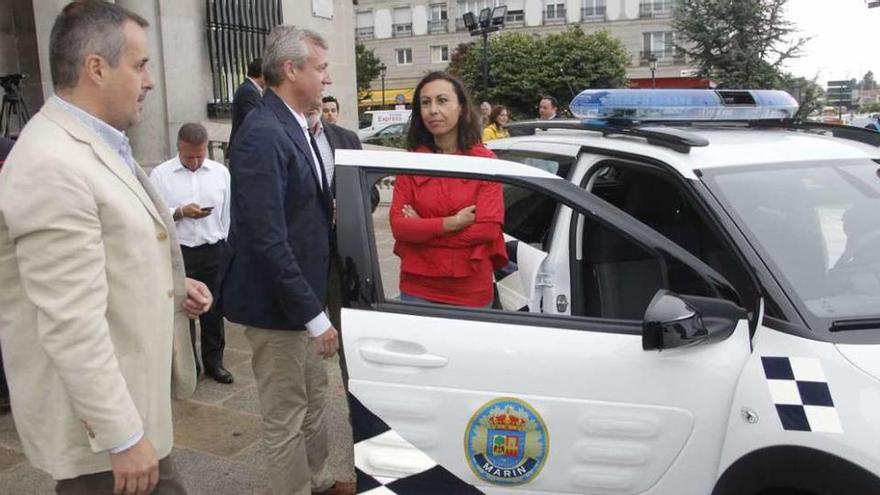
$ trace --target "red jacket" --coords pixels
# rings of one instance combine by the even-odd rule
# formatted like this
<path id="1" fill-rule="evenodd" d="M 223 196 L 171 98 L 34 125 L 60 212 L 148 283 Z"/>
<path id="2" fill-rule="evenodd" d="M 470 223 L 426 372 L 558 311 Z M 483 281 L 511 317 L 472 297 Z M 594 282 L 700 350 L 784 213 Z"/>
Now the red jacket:
<path id="1" fill-rule="evenodd" d="M 508 260 L 502 230 L 504 219 L 503 189 L 501 183 L 473 180 L 406 175 L 400 175 L 396 178 L 390 214 L 391 229 L 395 239 L 394 253 L 401 258 L 400 290 L 405 293 L 435 302 L 479 307 L 491 304 L 493 297 L 493 270 L 506 266 Z M 454 233 L 444 233 L 443 219 L 470 205 L 476 205 L 476 222 L 464 229 Z M 494 154 L 481 143 L 461 154 L 493 158 Z M 413 207 L 421 218 L 405 218 L 402 213 L 403 206 L 408 204 Z M 421 147 L 416 152 L 431 152 L 427 147 Z"/>

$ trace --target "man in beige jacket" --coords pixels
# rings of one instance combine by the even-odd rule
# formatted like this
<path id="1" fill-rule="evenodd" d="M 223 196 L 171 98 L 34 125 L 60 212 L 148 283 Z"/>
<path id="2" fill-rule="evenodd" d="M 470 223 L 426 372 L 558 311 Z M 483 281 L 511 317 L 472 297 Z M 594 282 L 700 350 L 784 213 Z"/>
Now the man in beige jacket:
<path id="1" fill-rule="evenodd" d="M 55 93 L 25 127 L 0 176 L 0 343 L 8 376 L 15 423 L 30 462 L 55 477 L 58 493 L 186 493 L 168 458 L 172 445 L 171 395 L 182 399 L 193 392 L 196 378 L 187 322 L 211 306 L 211 294 L 202 283 L 185 279 L 181 255 L 168 209 L 134 159 L 123 131 L 140 120 L 144 98 L 153 85 L 147 67 L 149 56 L 145 20 L 120 7 L 94 0 L 69 3 L 55 21 L 50 42 L 51 71 Z"/>

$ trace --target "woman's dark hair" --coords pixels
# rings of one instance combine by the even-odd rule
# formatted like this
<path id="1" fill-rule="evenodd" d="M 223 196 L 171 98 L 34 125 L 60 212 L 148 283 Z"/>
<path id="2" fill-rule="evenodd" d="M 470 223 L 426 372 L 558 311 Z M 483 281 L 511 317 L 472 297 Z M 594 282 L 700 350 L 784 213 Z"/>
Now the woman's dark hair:
<path id="1" fill-rule="evenodd" d="M 434 142 L 434 137 L 426 127 L 421 115 L 421 90 L 428 83 L 439 80 L 444 80 L 451 83 L 456 93 L 461 110 L 457 131 L 457 144 L 459 150 L 468 150 L 477 144 L 481 143 L 481 119 L 471 98 L 460 79 L 446 72 L 435 71 L 428 74 L 419 82 L 414 91 L 412 112 L 407 139 L 407 145 L 410 150 L 425 145 L 434 152 L 438 151 Z"/>
<path id="2" fill-rule="evenodd" d="M 501 124 L 497 120 L 501 113 L 505 112 L 505 111 L 509 112 L 506 106 L 502 105 L 494 105 L 489 115 L 489 122 L 496 125 L 500 128 Z"/>

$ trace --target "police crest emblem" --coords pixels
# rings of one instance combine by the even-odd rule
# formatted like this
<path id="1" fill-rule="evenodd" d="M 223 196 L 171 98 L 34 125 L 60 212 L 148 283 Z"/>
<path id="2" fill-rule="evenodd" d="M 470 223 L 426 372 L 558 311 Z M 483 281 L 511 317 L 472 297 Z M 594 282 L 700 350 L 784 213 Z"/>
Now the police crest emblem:
<path id="1" fill-rule="evenodd" d="M 502 398 L 491 401 L 480 408 L 472 417 L 465 432 L 465 450 L 468 462 L 473 472 L 481 479 L 491 483 L 505 485 L 517 485 L 529 482 L 539 473 L 545 462 L 549 448 L 549 436 L 544 422 L 535 410 L 525 402 L 512 398 Z"/>

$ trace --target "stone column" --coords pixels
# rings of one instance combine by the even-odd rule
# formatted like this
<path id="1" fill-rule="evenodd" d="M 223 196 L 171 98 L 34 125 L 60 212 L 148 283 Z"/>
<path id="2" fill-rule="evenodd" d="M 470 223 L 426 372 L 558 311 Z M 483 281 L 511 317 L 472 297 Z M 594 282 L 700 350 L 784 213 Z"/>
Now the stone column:
<path id="1" fill-rule="evenodd" d="M 148 95 L 145 103 L 143 120 L 127 132 L 131 142 L 134 155 L 140 164 L 148 171 L 158 164 L 168 159 L 173 153 L 170 146 L 167 104 L 166 75 L 163 40 L 163 31 L 158 0 L 147 1 L 139 0 L 117 0 L 115 3 L 130 10 L 146 19 L 150 25 L 147 29 L 150 55 L 149 69 L 155 84 L 154 88 Z M 186 0 L 186 4 L 194 0 Z M 177 53 L 185 51 L 180 49 Z"/>

